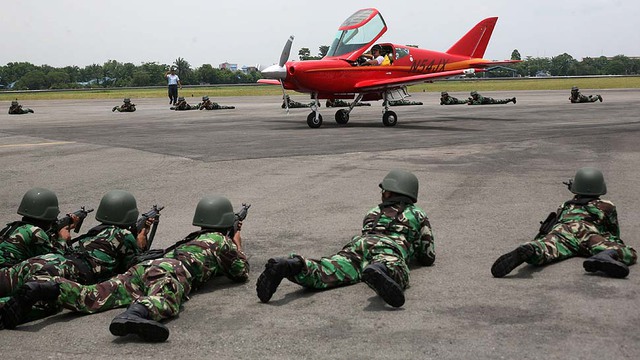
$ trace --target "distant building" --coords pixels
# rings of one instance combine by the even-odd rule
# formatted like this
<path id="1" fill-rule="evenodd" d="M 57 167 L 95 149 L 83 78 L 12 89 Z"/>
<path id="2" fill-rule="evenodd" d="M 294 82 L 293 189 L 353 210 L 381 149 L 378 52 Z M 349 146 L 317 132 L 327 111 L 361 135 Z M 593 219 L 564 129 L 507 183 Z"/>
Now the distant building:
<path id="1" fill-rule="evenodd" d="M 242 67 L 241 70 L 244 73 L 249 73 L 254 71 L 258 71 L 258 68 L 255 66 L 246 66 L 246 65 Z"/>
<path id="2" fill-rule="evenodd" d="M 236 71 L 238 70 L 238 66 L 237 64 L 233 64 L 226 62 L 219 65 L 220 70 L 221 69 L 227 69 L 231 71 Z"/>

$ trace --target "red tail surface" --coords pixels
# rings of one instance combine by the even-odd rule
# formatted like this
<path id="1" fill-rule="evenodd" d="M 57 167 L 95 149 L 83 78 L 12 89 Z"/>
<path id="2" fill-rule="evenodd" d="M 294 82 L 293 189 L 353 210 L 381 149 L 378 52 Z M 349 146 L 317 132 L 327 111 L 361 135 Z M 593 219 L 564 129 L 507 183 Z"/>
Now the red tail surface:
<path id="1" fill-rule="evenodd" d="M 469 31 L 449 49 L 445 52 L 454 55 L 468 56 L 474 58 L 481 58 L 483 57 L 494 28 L 498 18 L 496 17 L 491 17 L 481 21 Z"/>

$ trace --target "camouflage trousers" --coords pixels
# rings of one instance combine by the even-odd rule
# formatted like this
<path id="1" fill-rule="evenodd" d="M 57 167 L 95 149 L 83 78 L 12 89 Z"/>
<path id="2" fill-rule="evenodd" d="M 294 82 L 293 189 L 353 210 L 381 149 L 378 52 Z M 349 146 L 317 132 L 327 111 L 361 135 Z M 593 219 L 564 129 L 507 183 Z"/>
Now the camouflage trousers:
<path id="1" fill-rule="evenodd" d="M 485 97 L 481 103 L 476 102 L 478 101 L 473 101 L 468 105 L 477 105 L 496 104 L 506 104 L 513 101 L 511 100 L 513 99 L 507 99 L 497 100 L 492 98 L 486 97 Z"/>
<path id="2" fill-rule="evenodd" d="M 202 108 L 201 106 L 200 110 L 211 110 L 230 109 L 235 109 L 235 106 L 229 106 L 219 105 L 218 103 L 212 102 L 211 105 Z"/>
<path id="3" fill-rule="evenodd" d="M 388 105 L 391 106 L 400 106 L 419 105 L 423 105 L 423 103 L 418 101 L 397 100 L 396 100 L 390 100 L 392 101 L 388 101 Z"/>
<path id="4" fill-rule="evenodd" d="M 453 97 L 448 97 L 447 99 L 441 98 L 440 105 L 452 105 L 467 104 L 468 102 L 468 100 L 460 99 Z"/>
<path id="5" fill-rule="evenodd" d="M 58 299 L 59 305 L 71 310 L 84 313 L 94 313 L 127 306 L 133 303 L 141 304 L 147 308 L 152 319 L 158 321 L 175 316 L 179 313 L 181 305 L 186 299 L 191 290 L 191 282 L 192 276 L 179 260 L 164 258 L 142 262 L 132 267 L 126 272 L 110 279 L 93 285 L 84 285 L 59 277 L 53 279 L 60 284 L 60 295 Z"/>
<path id="6" fill-rule="evenodd" d="M 75 262 L 61 255 L 55 254 L 46 254 L 48 255 L 37 256 L 21 262 L 9 268 L 0 269 L 0 297 L 10 296 L 21 286 L 26 282 L 31 281 L 48 281 L 54 276 L 63 277 L 78 282 L 81 278 L 81 271 Z"/>
<path id="7" fill-rule="evenodd" d="M 135 112 L 136 110 L 136 108 L 134 107 L 129 107 L 117 106 L 113 108 L 112 111 L 125 112 Z"/>
<path id="8" fill-rule="evenodd" d="M 288 279 L 291 281 L 308 288 L 325 289 L 358 283 L 361 279 L 362 272 L 367 265 L 374 263 L 381 263 L 387 267 L 389 275 L 403 288 L 407 288 L 409 284 L 409 270 L 405 260 L 407 256 L 405 251 L 394 241 L 384 237 L 372 235 L 354 237 L 340 252 L 330 257 L 324 257 L 318 260 L 305 258 L 296 254 L 290 254 L 291 258 L 296 257 L 301 259 L 305 265 L 301 273 Z"/>
<path id="9" fill-rule="evenodd" d="M 620 261 L 628 265 L 634 264 L 637 259 L 637 255 L 636 250 L 620 241 L 615 241 L 604 237 L 589 227 L 585 226 L 578 222 L 566 224 L 557 224 L 550 233 L 533 241 L 528 243 L 534 246 L 536 253 L 526 261 L 530 264 L 541 265 L 577 256 L 589 257 L 605 250 L 611 249 L 616 250 Z"/>
<path id="10" fill-rule="evenodd" d="M 572 103 L 580 103 L 591 102 L 595 102 L 599 100 L 599 97 L 596 95 L 590 95 L 588 96 L 580 94 L 577 99 L 571 98 L 570 99 Z"/>

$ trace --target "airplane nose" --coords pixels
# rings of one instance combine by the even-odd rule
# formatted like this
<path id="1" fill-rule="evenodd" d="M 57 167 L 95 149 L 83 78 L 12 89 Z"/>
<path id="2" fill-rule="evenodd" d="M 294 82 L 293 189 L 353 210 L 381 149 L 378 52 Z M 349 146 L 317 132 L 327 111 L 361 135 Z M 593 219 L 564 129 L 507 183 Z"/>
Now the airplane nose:
<path id="1" fill-rule="evenodd" d="M 268 67 L 261 71 L 262 74 L 264 78 L 269 79 L 281 80 L 285 80 L 287 74 L 285 66 L 281 66 L 277 64 Z"/>

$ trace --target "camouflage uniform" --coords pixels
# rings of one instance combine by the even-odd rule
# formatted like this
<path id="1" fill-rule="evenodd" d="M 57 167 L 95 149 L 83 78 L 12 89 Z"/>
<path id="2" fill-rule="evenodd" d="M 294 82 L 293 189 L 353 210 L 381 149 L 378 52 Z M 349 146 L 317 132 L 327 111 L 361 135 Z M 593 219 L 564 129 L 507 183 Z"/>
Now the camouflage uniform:
<path id="1" fill-rule="evenodd" d="M 402 99 L 404 100 L 392 100 L 388 101 L 388 105 L 391 106 L 398 106 L 417 105 L 423 105 L 423 103 L 422 102 L 414 101 L 409 101 Z"/>
<path id="2" fill-rule="evenodd" d="M 307 104 L 300 103 L 290 99 L 289 95 L 286 95 L 284 100 L 281 106 L 282 108 L 286 108 L 287 107 L 285 101 L 288 103 L 288 108 L 307 108 L 311 107 L 314 103 L 315 102 L 311 102 Z"/>
<path id="3" fill-rule="evenodd" d="M 116 111 L 121 112 L 135 112 L 136 110 L 136 105 L 131 102 L 130 99 L 126 98 L 121 106 L 116 106 L 112 108 L 112 112 Z"/>
<path id="4" fill-rule="evenodd" d="M 327 107 L 336 107 L 334 108 L 343 107 L 351 107 L 352 103 L 347 102 L 339 99 L 327 99 L 325 105 Z M 365 103 L 359 102 L 354 106 L 371 106 L 371 104 L 369 103 Z"/>
<path id="5" fill-rule="evenodd" d="M 8 114 L 21 114 L 34 113 L 34 110 L 33 110 L 29 108 L 24 108 L 16 101 L 12 101 L 12 102 L 8 111 Z"/>
<path id="6" fill-rule="evenodd" d="M 224 275 L 236 282 L 243 282 L 248 279 L 249 265 L 245 255 L 239 251 L 231 239 L 220 233 L 208 230 L 194 233 L 194 239 L 178 247 L 159 259 L 145 261 L 133 266 L 126 272 L 103 282 L 87 286 L 59 277 L 54 279 L 60 286 L 59 304 L 71 310 L 86 313 L 94 313 L 128 305 L 134 303 L 141 304 L 147 308 L 152 319 L 158 321 L 177 315 L 183 302 L 187 299 L 191 290 L 200 286 L 215 276 Z"/>
<path id="7" fill-rule="evenodd" d="M 636 250 L 624 244 L 620 237 L 616 208 L 612 202 L 596 198 L 583 205 L 570 201 L 563 203 L 558 210 L 558 222 L 547 235 L 540 236 L 530 243 L 535 248 L 535 254 L 525 261 L 531 264 L 541 265 L 577 256 L 588 257 L 609 249 L 614 249 L 618 254 L 619 260 L 627 265 L 633 265 L 637 259 Z"/>
<path id="8" fill-rule="evenodd" d="M 442 92 L 441 95 L 440 101 L 440 105 L 448 105 L 467 104 L 469 100 L 461 100 L 457 98 L 451 96 L 446 92 Z"/>
<path id="9" fill-rule="evenodd" d="M 296 257 L 301 259 L 304 264 L 302 272 L 288 279 L 307 288 L 323 289 L 352 284 L 359 282 L 364 268 L 371 263 L 381 263 L 387 266 L 390 275 L 403 289 L 409 287 L 409 270 L 407 264 L 413 257 L 422 265 L 431 266 L 435 260 L 435 251 L 433 234 L 426 213 L 415 204 L 406 204 L 390 201 L 381 204 L 368 212 L 363 221 L 362 235 L 354 236 L 348 244 L 334 256 L 322 258 L 318 260 L 308 259 L 296 254 L 291 254 L 290 258 Z"/>
<path id="10" fill-rule="evenodd" d="M 571 90 L 571 94 L 569 98 L 570 102 L 573 103 L 577 103 L 594 102 L 598 101 L 602 102 L 602 97 L 599 95 L 590 95 L 588 96 L 582 95 L 577 87 L 573 87 Z"/>
<path id="11" fill-rule="evenodd" d="M 0 296 L 9 296 L 25 282 L 36 280 L 48 280 L 52 276 L 59 276 L 86 284 L 93 283 L 110 277 L 125 270 L 128 263 L 141 251 L 134 236 L 129 230 L 111 225 L 101 225 L 92 229 L 85 235 L 80 238 L 78 248 L 63 255 L 55 253 L 33 257 L 9 268 L 0 269 Z"/>
<path id="12" fill-rule="evenodd" d="M 497 100 L 494 99 L 489 97 L 484 97 L 476 92 L 474 90 L 472 93 L 471 91 L 471 96 L 468 101 L 468 105 L 474 105 L 497 104 L 505 104 L 511 102 L 516 103 L 516 98 L 514 97 L 509 99 Z"/>
<path id="13" fill-rule="evenodd" d="M 235 107 L 233 106 L 226 106 L 220 105 L 217 103 L 211 101 L 208 97 L 209 96 L 206 96 L 202 98 L 203 102 L 199 103 L 197 106 L 199 110 L 208 110 L 229 109 L 235 109 Z"/>
<path id="14" fill-rule="evenodd" d="M 6 235 L 2 237 L 0 244 L 0 268 L 10 267 L 27 259 L 37 256 L 52 253 L 62 254 L 68 248 L 65 240 L 61 239 L 55 234 L 50 234 L 41 227 L 22 221 L 17 221 L 6 225 Z"/>
<path id="15" fill-rule="evenodd" d="M 188 104 L 184 98 L 185 97 L 179 97 L 178 100 L 177 104 L 174 106 L 170 107 L 171 110 L 181 111 L 186 110 L 197 110 L 200 108 L 197 106 L 192 106 Z"/>

